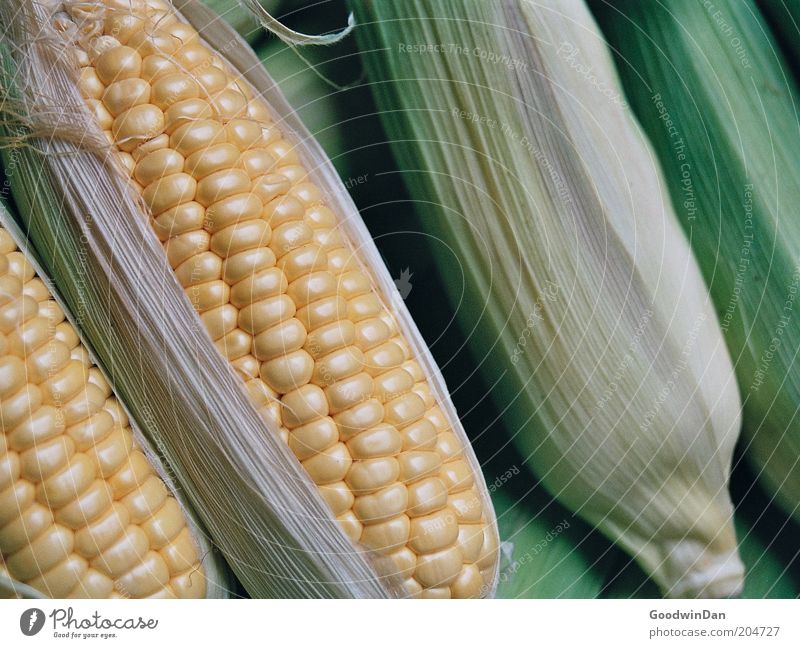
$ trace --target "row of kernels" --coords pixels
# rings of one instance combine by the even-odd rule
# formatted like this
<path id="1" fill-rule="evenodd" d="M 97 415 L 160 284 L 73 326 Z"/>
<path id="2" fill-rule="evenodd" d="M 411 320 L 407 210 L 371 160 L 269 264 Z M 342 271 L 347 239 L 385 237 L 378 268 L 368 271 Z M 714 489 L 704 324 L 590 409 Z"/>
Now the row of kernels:
<path id="1" fill-rule="evenodd" d="M 485 591 L 486 585 L 494 575 L 484 570 L 492 567 L 494 558 L 487 551 L 492 540 L 492 530 L 484 519 L 482 502 L 475 488 L 472 471 L 463 455 L 463 448 L 452 432 L 443 413 L 436 403 L 417 363 L 412 360 L 403 364 L 417 379 L 413 390 L 425 402 L 426 408 L 424 418 L 436 432 L 434 447 L 428 446 L 429 450 L 434 450 L 441 460 L 438 476 L 446 488 L 448 509 L 455 517 L 458 532 L 456 544 L 465 564 L 448 585 L 452 595 L 460 598 L 481 596 Z"/>
<path id="2" fill-rule="evenodd" d="M 201 90 L 220 93 L 215 109 L 226 101 L 244 104 L 244 95 L 231 88 L 223 88 L 219 80 L 227 78 L 219 67 L 207 66 L 188 75 L 179 73 L 163 55 L 172 53 L 165 51 L 148 55 L 142 64 L 144 71 L 157 69 L 157 73 L 146 75 L 153 84 L 150 94 L 139 83 L 131 84 L 144 104 L 144 97 L 158 108 L 166 109 L 165 130 L 174 148 L 155 148 L 151 131 L 147 134 L 150 144 L 133 169 L 134 178 L 143 186 L 155 219 L 161 219 L 172 267 L 185 263 L 178 273 L 191 284 L 187 289 L 218 348 L 250 379 L 257 376 L 257 361 L 250 353 L 250 334 L 232 325 L 235 312 L 225 305 L 228 299 L 214 299 L 220 285 L 247 272 L 252 259 L 234 259 L 222 264 L 214 258 L 238 242 L 251 240 L 254 228 L 261 239 L 268 238 L 269 232 L 263 220 L 258 220 L 261 204 L 255 204 L 250 215 L 255 220 L 244 228 L 236 223 L 219 232 L 210 237 L 201 227 L 212 215 L 217 222 L 241 218 L 241 206 L 248 206 L 249 176 L 243 171 L 221 171 L 223 167 L 240 164 L 246 168 L 269 170 L 273 160 L 267 152 L 245 151 L 260 142 L 261 129 L 251 121 L 234 119 L 239 114 L 210 109 L 199 97 Z M 95 95 L 104 81 L 134 72 L 137 57 L 125 49 L 117 48 L 103 53 L 99 73 L 84 75 Z M 111 113 L 118 117 L 121 107 L 113 101 L 121 93 L 113 88 L 128 81 L 116 80 L 101 94 Z M 212 144 L 222 133 L 212 120 L 196 121 L 212 115 L 227 123 L 223 131 L 233 143 Z M 273 420 L 279 419 L 274 401 L 264 403 L 262 415 Z M 174 237 L 174 224 L 185 225 L 185 231 Z M 206 253 L 199 259 L 188 259 L 199 253 Z M 243 150 L 249 154 L 245 160 L 240 159 Z M 212 280 L 199 284 L 199 278 Z M 184 171 L 192 173 L 191 181 Z M 181 127 L 180 120 L 188 120 Z"/>
<path id="3" fill-rule="evenodd" d="M 398 483 L 399 465 L 395 457 L 401 450 L 401 440 L 394 427 L 380 423 L 385 416 L 379 399 L 363 397 L 374 393 L 375 387 L 370 375 L 363 371 L 364 358 L 356 343 L 356 329 L 347 318 L 346 302 L 337 292 L 337 283 L 332 272 L 326 269 L 330 264 L 313 227 L 308 224 L 307 212 L 319 212 L 318 200 L 322 196 L 316 187 L 309 185 L 302 191 L 297 191 L 275 203 L 271 214 L 276 227 L 293 236 L 295 243 L 287 252 L 286 261 L 282 264 L 296 287 L 295 297 L 303 300 L 302 316 L 309 329 L 308 347 L 316 359 L 314 378 L 318 384 L 323 385 L 331 408 L 340 427 L 340 439 L 346 443 L 354 460 L 343 485 L 330 491 L 339 494 L 348 486 L 355 497 L 352 513 L 347 516 L 355 537 L 372 549 L 386 551 L 405 544 L 408 538 L 407 518 L 403 515 L 407 500 L 404 484 Z M 281 157 L 283 162 L 289 155 L 288 148 Z M 344 504 L 345 499 L 340 497 L 335 500 Z"/>
<path id="4" fill-rule="evenodd" d="M 44 443 L 41 450 L 36 444 L 37 440 L 48 440 L 63 433 L 64 425 L 48 415 L 54 408 L 45 409 L 45 416 L 38 416 L 43 398 L 40 388 L 30 385 L 25 386 L 26 400 L 34 414 L 28 422 L 24 420 L 25 412 L 20 416 L 3 416 L 4 433 L 12 432 L 11 441 L 4 435 L 4 445 L 13 445 L 22 453 L 9 448 L 4 458 L 6 463 L 12 466 L 0 488 L 18 491 L 20 495 L 27 491 L 31 497 L 15 502 L 19 517 L 15 520 L 5 519 L 1 535 L 4 545 L 4 552 L 17 552 L 10 558 L 12 570 L 29 580 L 35 576 L 35 570 L 30 574 L 31 558 L 35 558 L 37 549 L 52 542 L 54 538 L 66 540 L 68 548 L 72 538 L 63 527 L 54 525 L 52 513 L 35 499 L 42 497 L 42 491 L 25 478 L 50 478 L 75 452 L 74 444 L 69 441 L 60 444 Z M 19 388 L 23 382 L 27 383 L 25 368 L 20 359 L 12 356 L 4 358 L 4 365 L 17 376 L 8 384 Z M 24 312 L 17 309 L 16 324 L 23 326 L 31 321 L 36 314 L 29 304 L 27 318 Z M 20 278 L 7 274 L 3 277 L 8 285 L 10 279 L 16 283 L 14 294 L 22 294 Z M 58 562 L 61 556 L 58 551 L 52 556 L 47 556 L 42 564 L 47 568 L 53 566 L 52 560 Z M 11 413 L 14 408 L 9 408 L 9 401 L 17 400 L 13 396 L 3 404 L 5 413 Z M 37 348 L 47 341 L 40 335 L 33 337 Z M 24 550 L 26 539 L 38 540 L 38 545 L 32 544 Z M 40 326 L 33 329 L 37 333 L 47 329 Z M 9 505 L 7 511 L 15 511 Z M 30 335 L 26 342 L 31 345 Z M 10 345 L 4 344 L 7 352 Z M 20 480 L 13 485 L 12 480 Z"/>
<path id="5" fill-rule="evenodd" d="M 397 368 L 396 354 L 391 347 L 380 349 L 372 375 L 378 374 L 383 380 L 377 385 L 372 381 L 380 401 L 391 403 L 388 413 L 388 421 L 402 423 L 410 421 L 409 430 L 400 440 L 401 444 L 417 449 L 424 447 L 430 450 L 431 430 L 421 415 L 427 404 L 428 398 L 423 389 L 413 391 L 413 385 L 409 384 L 408 374 Z M 326 390 L 333 413 L 352 405 L 352 394 L 366 388 L 366 380 L 352 371 L 358 359 L 354 359 L 352 354 L 340 354 L 327 362 L 317 360 L 314 376 L 318 379 L 328 376 L 335 379 L 356 376 L 351 379 L 352 386 L 348 389 Z M 431 474 L 435 453 L 418 451 L 401 464 L 397 463 L 398 476 L 402 473 L 404 478 L 414 480 Z M 372 340 L 383 336 L 385 340 L 393 331 L 387 325 L 392 320 L 385 318 L 365 324 L 360 332 L 365 346 Z M 341 238 L 335 230 L 322 233 L 314 231 L 312 240 L 327 249 L 333 248 L 341 251 Z M 297 345 L 301 336 L 298 327 L 293 324 L 280 335 L 279 346 Z M 292 243 L 305 234 L 297 228 L 288 227 L 279 233 L 278 240 L 289 239 L 285 251 L 291 250 Z M 378 441 L 378 447 L 383 447 L 385 451 L 395 452 L 396 440 L 389 440 L 391 434 L 378 432 L 372 435 Z M 278 157 L 285 162 L 296 161 L 291 158 L 291 147 L 287 144 L 283 144 L 284 152 L 280 151 L 281 146 L 275 146 Z M 296 187 L 295 194 L 308 196 L 319 190 L 311 184 L 304 187 Z M 363 299 L 352 299 L 355 308 L 369 308 L 371 295 L 365 295 Z M 331 263 L 344 267 L 348 260 L 342 260 L 342 255 L 333 254 Z M 329 300 L 328 311 L 341 311 L 341 303 L 330 303 L 338 300 Z M 330 439 L 330 434 L 322 433 L 315 443 L 320 444 Z M 391 465 L 383 461 L 384 470 L 375 472 L 392 473 Z M 333 334 L 333 345 L 339 342 L 343 336 Z M 392 364 L 394 364 L 394 371 L 381 371 Z M 457 473 L 457 469 L 448 471 L 448 476 Z M 294 447 L 299 448 L 306 444 L 297 442 Z M 373 447 L 365 441 L 361 445 L 365 447 Z M 314 285 L 302 287 L 307 292 Z M 350 446 L 358 449 L 359 444 L 355 443 Z M 410 390 L 418 398 L 411 398 Z M 327 489 L 335 493 L 337 489 Z M 324 281 L 315 282 L 322 285 Z M 266 353 L 272 352 L 268 347 Z M 362 354 L 361 363 L 365 361 Z"/>
<path id="6" fill-rule="evenodd" d="M 337 445 L 338 437 L 332 420 L 312 384 L 313 358 L 304 347 L 307 340 L 307 329 L 296 316 L 297 306 L 289 293 L 292 279 L 287 276 L 282 258 L 286 255 L 288 245 L 282 232 L 275 233 L 277 224 L 271 221 L 268 201 L 261 214 L 262 220 L 271 230 L 272 234 L 266 243 L 277 265 L 266 274 L 253 276 L 253 290 L 249 290 L 248 299 L 241 302 L 240 325 L 254 335 L 253 354 L 261 363 L 260 375 L 265 382 L 281 396 L 283 417 L 289 431 L 288 442 L 315 482 L 321 484 L 339 481 L 350 460 Z M 270 189 L 263 197 L 272 199 L 285 188 L 285 182 L 269 180 Z"/>
<path id="7" fill-rule="evenodd" d="M 351 382 L 357 388 L 350 391 L 358 392 L 358 386 L 366 386 L 370 380 L 361 369 L 364 365 L 364 355 L 357 345 L 357 331 L 352 322 L 346 319 L 346 301 L 340 294 L 318 295 L 316 301 L 310 303 L 302 315 L 314 331 L 311 344 L 318 349 L 316 375 L 326 381 L 344 380 L 345 384 Z M 357 403 L 348 401 L 338 409 L 343 410 L 339 418 L 344 438 L 353 449 L 360 449 L 364 453 L 361 459 L 370 459 L 377 455 L 397 455 L 400 449 L 395 431 L 389 426 L 373 429 L 383 418 L 383 410 L 379 398 Z M 332 212 L 323 206 L 315 204 L 322 195 L 314 185 L 307 183 L 304 191 L 292 190 L 289 202 L 297 206 L 294 211 L 299 215 L 302 210 L 305 227 L 312 231 L 312 240 L 317 240 L 318 228 L 313 214 L 325 214 L 331 217 L 325 224 L 333 224 Z M 317 258 L 329 258 L 319 243 L 312 243 L 297 257 L 305 262 L 307 271 L 314 272 L 313 261 Z M 324 279 L 330 284 L 337 284 L 329 271 Z M 360 434 L 365 437 L 360 440 L 353 439 L 353 434 Z M 369 443 L 368 438 L 379 443 Z M 368 445 L 375 449 L 367 450 Z"/>
<path id="8" fill-rule="evenodd" d="M 382 316 L 383 309 L 368 280 L 358 269 L 349 252 L 341 245 L 341 238 L 332 234 L 336 222 L 327 208 L 312 205 L 305 222 L 315 229 L 315 239 L 324 245 L 329 258 L 334 260 L 351 318 L 355 323 L 355 339 L 363 357 L 370 357 L 364 364 L 375 380 L 375 395 L 385 404 L 389 404 L 388 420 L 401 429 L 397 441 L 405 452 L 398 457 L 398 488 L 390 487 L 381 492 L 387 499 L 384 505 L 402 500 L 407 513 L 394 520 L 387 520 L 370 530 L 382 548 L 389 551 L 398 574 L 406 579 L 410 593 L 417 594 L 425 588 L 430 589 L 444 581 L 457 580 L 462 565 L 458 555 L 449 549 L 459 539 L 458 515 L 447 506 L 447 487 L 437 475 L 442 462 L 435 452 L 418 451 L 419 447 L 434 451 L 437 434 L 431 423 L 422 417 L 428 402 L 424 391 L 412 391 L 415 386 L 413 377 L 401 367 L 405 359 L 404 349 L 391 339 L 396 331 Z M 293 187 L 291 194 L 314 199 L 320 198 L 313 185 L 304 182 Z M 392 543 L 391 535 L 406 539 L 408 546 L 400 542 Z M 419 561 L 417 556 L 430 553 L 430 558 Z M 366 510 L 378 510 L 376 505 Z M 415 575 L 424 585 L 411 577 Z M 465 590 L 456 588 L 459 595 Z M 418 518 L 410 517 L 415 512 Z"/>
<path id="9" fill-rule="evenodd" d="M 419 450 L 436 451 L 442 461 L 438 475 L 419 482 L 425 488 L 417 493 L 413 483 L 409 488 L 409 515 L 427 515 L 436 520 L 436 512 L 448 505 L 448 493 L 456 494 L 473 486 L 472 471 L 460 454 L 460 445 L 448 428 L 437 430 L 435 425 L 447 421 L 437 406 L 435 400 L 418 364 L 406 358 L 406 347 L 399 338 L 387 339 L 397 330 L 393 320 L 372 291 L 365 288 L 363 275 L 359 275 L 352 253 L 343 247 L 333 247 L 341 240 L 327 233 L 335 222 L 323 207 L 307 218 L 320 232 L 317 240 L 326 241 L 328 255 L 336 264 L 343 276 L 342 283 L 350 293 L 348 303 L 350 317 L 358 323 L 364 322 L 360 338 L 361 345 L 369 350 L 382 344 L 387 345 L 379 349 L 372 373 L 382 378 L 376 390 L 386 402 L 411 391 L 418 397 L 425 414 L 400 431 L 404 438 L 404 450 Z M 439 541 L 444 547 L 456 531 L 465 561 L 472 564 L 479 558 L 484 534 L 482 525 L 466 524 L 476 517 L 482 522 L 482 508 L 475 490 L 468 495 L 455 497 L 442 515 L 459 523 L 455 525 L 439 520 L 432 526 L 434 532 L 419 529 L 411 532 L 412 546 L 421 551 L 434 549 Z M 410 455 L 404 463 L 408 468 L 406 478 L 415 479 L 418 475 L 435 474 L 435 467 L 439 462 L 432 451 Z M 470 584 L 474 595 L 478 594 L 476 567 L 467 565 L 455 579 L 458 595 L 464 594 Z M 398 416 L 404 414 L 413 420 L 418 412 L 420 403 L 408 398 L 399 400 L 394 409 Z M 294 186 L 290 194 L 313 193 L 313 185 L 304 183 Z M 405 556 L 398 556 L 397 565 L 409 563 Z M 406 372 L 399 373 L 401 363 Z"/>
<path id="10" fill-rule="evenodd" d="M 290 408 L 285 415 L 302 424 L 291 430 L 289 442 L 291 448 L 315 483 L 345 532 L 355 541 L 361 536 L 361 525 L 351 510 L 354 499 L 352 491 L 345 479 L 354 464 L 348 446 L 342 443 L 339 428 L 331 415 L 336 415 L 349 404 L 348 394 L 335 392 L 345 375 L 338 371 L 343 363 L 321 366 L 320 361 L 330 353 L 347 349 L 347 339 L 332 329 L 326 333 L 311 327 L 312 322 L 297 317 L 298 311 L 305 312 L 313 308 L 316 302 L 335 296 L 335 286 L 327 270 L 327 260 L 310 242 L 309 230 L 302 225 L 303 206 L 283 195 L 271 199 L 264 208 L 264 217 L 274 229 L 270 246 L 277 258 L 277 263 L 287 283 L 286 296 L 292 304 L 292 328 L 305 334 L 288 349 L 311 360 L 307 366 L 309 384 L 283 398 L 284 407 Z M 286 160 L 286 152 L 277 141 L 273 148 L 278 160 L 277 174 L 282 170 L 280 164 Z M 299 416 L 295 410 L 301 408 L 318 415 L 318 419 L 309 421 L 310 415 Z M 358 401 L 363 399 L 358 385 L 350 386 Z M 287 183 L 281 185 L 282 192 L 289 187 Z M 360 390 L 371 388 L 361 385 Z"/>

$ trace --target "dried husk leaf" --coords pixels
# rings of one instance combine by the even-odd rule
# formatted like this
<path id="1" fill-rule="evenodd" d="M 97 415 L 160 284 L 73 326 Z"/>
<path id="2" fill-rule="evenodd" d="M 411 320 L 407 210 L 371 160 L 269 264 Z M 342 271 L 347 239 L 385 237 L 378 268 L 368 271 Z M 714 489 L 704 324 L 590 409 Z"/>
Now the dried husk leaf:
<path id="1" fill-rule="evenodd" d="M 238 0 L 203 0 L 203 3 L 229 24 L 244 38 L 252 44 L 264 34 L 257 21 L 249 10 Z M 262 7 L 269 13 L 274 13 L 280 8 L 281 0 L 259 0 Z"/>

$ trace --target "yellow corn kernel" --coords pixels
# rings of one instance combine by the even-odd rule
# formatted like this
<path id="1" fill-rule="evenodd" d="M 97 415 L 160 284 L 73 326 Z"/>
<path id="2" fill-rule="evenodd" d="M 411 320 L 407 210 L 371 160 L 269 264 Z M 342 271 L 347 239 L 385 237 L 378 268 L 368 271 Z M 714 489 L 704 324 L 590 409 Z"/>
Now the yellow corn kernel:
<path id="1" fill-rule="evenodd" d="M 0 321 L 24 321 L 24 325 L 0 331 L 0 555 L 10 577 L 53 597 L 77 597 L 148 596 L 158 591 L 167 596 L 205 596 L 205 580 L 181 509 L 142 453 L 134 447 L 132 434 L 105 380 L 96 371 L 72 328 L 30 266 L 7 240 L 7 233 L 0 228 L 0 241 L 6 243 L 0 253 L 0 280 L 4 289 Z M 158 554 L 179 538 L 189 560 L 169 562 Z M 115 59 L 107 49 L 99 58 L 131 70 L 135 57 L 124 51 Z M 191 571 L 197 586 L 187 590 L 184 580 Z"/>
<path id="2" fill-rule="evenodd" d="M 326 202 L 326 196 L 309 177 L 298 148 L 274 123 L 270 108 L 205 45 L 191 26 L 167 8 L 136 4 L 122 10 L 108 0 L 95 37 L 75 45 L 90 63 L 83 67 L 79 86 L 99 126 L 110 134 L 150 212 L 153 228 L 179 281 L 218 349 L 241 375 L 254 406 L 286 441 L 320 491 L 345 533 L 368 548 L 386 554 L 407 584 L 409 595 L 472 596 L 486 589 L 493 547 L 484 552 L 484 537 L 494 534 L 473 486 L 476 480 L 419 364 L 410 356 L 409 347 L 340 226 L 339 216 Z M 105 525 L 95 528 L 105 547 L 89 566 L 106 575 L 113 565 L 137 561 L 154 566 L 147 588 L 161 591 L 163 570 L 144 543 L 146 538 L 168 567 L 179 565 L 174 524 L 160 513 L 172 505 L 157 482 L 145 478 L 143 461 L 116 427 L 84 455 L 124 505 L 128 535 L 112 546 L 105 546 Z M 40 396 L 33 392 L 8 405 L 12 416 Z M 9 306 L 8 321 L 24 319 L 24 304 Z M 127 528 L 108 519 L 103 523 L 116 532 Z M 87 424 L 79 438 L 91 439 L 93 430 Z M 70 461 L 53 450 L 53 463 Z M 102 586 L 92 580 L 84 589 Z"/>

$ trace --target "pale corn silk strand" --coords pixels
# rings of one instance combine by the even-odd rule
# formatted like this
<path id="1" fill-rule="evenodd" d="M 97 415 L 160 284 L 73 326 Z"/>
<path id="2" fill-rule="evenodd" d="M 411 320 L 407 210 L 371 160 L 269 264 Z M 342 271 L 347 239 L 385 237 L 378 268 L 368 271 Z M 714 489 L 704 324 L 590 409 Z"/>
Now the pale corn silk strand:
<path id="1" fill-rule="evenodd" d="M 485 490 L 479 479 L 471 489 L 474 479 L 467 471 L 472 470 L 472 474 L 480 475 L 474 456 L 469 450 L 463 432 L 453 415 L 451 405 L 438 375 L 431 370 L 432 365 L 429 355 L 419 346 L 418 335 L 405 312 L 401 310 L 401 327 L 412 342 L 419 362 L 430 374 L 433 392 L 425 382 L 421 367 L 416 362 L 406 361 L 410 374 L 403 382 L 412 378 L 418 381 L 411 395 L 396 399 L 386 398 L 386 407 L 396 419 L 397 408 L 410 398 L 433 409 L 425 415 L 440 432 L 436 450 L 447 461 L 441 469 L 441 483 L 452 484 L 446 507 L 431 515 L 421 516 L 431 511 L 431 502 L 424 501 L 426 488 L 430 489 L 431 479 L 427 479 L 427 485 L 411 483 L 420 481 L 413 472 L 437 455 L 433 452 L 410 452 L 400 457 L 401 476 L 408 484 L 408 514 L 418 518 L 411 521 L 402 513 L 399 518 L 384 523 L 384 518 L 370 519 L 376 503 L 369 500 L 381 499 L 388 492 L 388 502 L 396 507 L 397 498 L 392 492 L 402 495 L 401 505 L 405 505 L 406 487 L 401 482 L 380 492 L 378 498 L 369 496 L 359 498 L 353 510 L 359 517 L 350 512 L 340 515 L 340 521 L 355 540 L 359 539 L 372 548 L 390 555 L 389 571 L 401 571 L 412 594 L 416 591 L 428 596 L 457 595 L 475 595 L 491 593 L 497 568 L 493 549 L 497 543 L 493 517 L 484 520 L 484 512 L 492 512 Z M 370 241 L 363 224 L 350 225 L 345 221 L 344 228 L 352 240 Z M 297 414 L 296 410 L 305 406 L 302 398 L 291 402 L 285 402 L 284 419 L 288 421 Z M 325 169 L 323 187 L 330 186 L 338 193 L 342 192 L 341 184 L 330 180 L 331 169 Z M 274 424 L 281 413 L 269 405 L 261 411 Z M 334 485 L 334 498 L 326 497 L 335 507 L 342 498 L 336 492 L 342 492 L 344 484 Z M 383 288 L 391 283 L 384 268 L 378 278 Z M 310 465 L 313 458 L 305 464 L 315 477 L 321 472 Z M 416 492 L 415 511 L 411 510 L 411 489 Z M 391 327 L 394 323 L 385 311 L 381 316 Z M 444 546 L 442 542 L 453 542 L 458 539 L 458 548 Z M 367 247 L 373 259 L 379 257 L 368 242 Z M 343 213 L 352 213 L 352 205 L 347 203 Z M 460 570 L 461 555 L 468 563 Z M 410 528 L 409 548 L 401 547 L 408 538 Z M 235 50 L 229 41 L 224 51 Z M 434 392 L 438 398 L 441 408 L 435 406 Z M 300 448 L 305 458 L 310 454 L 307 449 Z M 414 425 L 414 431 L 425 427 L 419 423 Z M 322 470 L 322 482 L 330 481 Z M 459 439 L 447 430 L 452 426 Z M 407 437 L 412 433 L 410 428 L 404 428 Z M 389 372 L 378 372 L 377 376 L 381 378 Z M 264 85 L 264 80 L 256 79 L 256 84 Z M 344 275 L 343 282 L 347 286 L 348 275 Z M 369 333 L 369 325 L 360 329 Z M 343 249 L 339 254 L 341 264 L 348 260 L 341 260 Z M 315 188 L 306 186 L 307 193 Z M 288 158 L 291 152 L 281 152 Z M 379 466 L 380 459 L 371 463 Z M 203 32 L 207 38 L 208 27 Z M 220 350 L 227 352 L 224 344 Z M 411 549 L 419 553 L 417 558 Z M 476 545 L 475 537 L 481 539 Z M 168 245 L 168 256 L 172 253 Z M 442 410 L 447 413 L 448 421 Z"/>
<path id="2" fill-rule="evenodd" d="M 0 204 L 0 262 L 2 290 L 2 363 L 5 375 L 0 463 L 12 470 L 4 472 L 0 517 L 0 591 L 4 596 L 105 597 L 195 597 L 223 595 L 225 582 L 208 543 L 187 515 L 191 515 L 158 460 L 114 396 L 65 313 L 4 206 Z M 13 405 L 24 393 L 33 395 L 26 408 Z"/>
<path id="3" fill-rule="evenodd" d="M 488 304 L 488 325 L 481 333 L 481 347 L 506 358 L 520 390 L 506 412 L 515 423 L 515 439 L 550 492 L 630 552 L 670 596 L 727 596 L 741 590 L 743 568 L 737 554 L 728 484 L 731 459 L 740 424 L 740 403 L 731 364 L 702 280 L 670 206 L 652 152 L 626 107 L 600 92 L 585 75 L 587 68 L 622 101 L 623 96 L 601 36 L 584 5 L 574 0 L 496 3 L 411 1 L 361 6 L 354 2 L 368 50 L 379 60 L 371 75 L 390 124 L 417 147 L 397 146 L 404 168 L 424 170 L 413 178 L 425 198 L 445 205 L 450 215 L 432 217 L 427 227 L 458 251 L 466 278 L 469 310 Z M 450 55 L 398 53 L 398 43 L 466 43 L 468 50 Z M 383 79 L 402 79 L 402 98 Z M 506 54 L 508 65 L 486 58 Z"/>
<path id="4" fill-rule="evenodd" d="M 254 17 L 261 23 L 264 28 L 280 38 L 290 46 L 307 45 L 332 45 L 342 40 L 350 34 L 354 26 L 354 19 L 352 13 L 348 16 L 346 28 L 329 34 L 319 35 L 310 35 L 298 32 L 289 28 L 278 20 L 257 0 L 243 0 L 243 4 Z M 180 2 L 176 2 L 176 6 L 180 6 Z"/>

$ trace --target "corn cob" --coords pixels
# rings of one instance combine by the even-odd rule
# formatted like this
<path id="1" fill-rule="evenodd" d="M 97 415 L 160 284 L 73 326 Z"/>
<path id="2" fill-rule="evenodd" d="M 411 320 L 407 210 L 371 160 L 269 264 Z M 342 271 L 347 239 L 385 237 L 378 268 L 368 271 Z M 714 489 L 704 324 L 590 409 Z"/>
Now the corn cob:
<path id="1" fill-rule="evenodd" d="M 496 562 L 496 533 L 461 447 L 395 320 L 376 293 L 370 273 L 359 264 L 352 245 L 340 234 L 337 216 L 317 186 L 307 180 L 307 172 L 289 140 L 280 132 L 265 104 L 200 39 L 196 31 L 159 0 L 144 2 L 66 2 L 52 24 L 73 42 L 80 71 L 79 86 L 88 107 L 140 193 L 174 272 L 219 350 L 237 371 L 268 426 L 279 433 L 300 461 L 349 537 L 390 560 L 390 572 L 401 579 L 406 593 L 430 597 L 475 596 L 489 592 Z"/>
<path id="2" fill-rule="evenodd" d="M 681 3 L 669 11 L 648 3 L 618 2 L 597 4 L 595 10 L 608 38 L 625 59 L 618 66 L 631 102 L 664 167 L 681 224 L 688 233 L 712 295 L 735 366 L 744 404 L 743 449 L 769 492 L 791 515 L 800 516 L 800 429 L 796 423 L 800 405 L 800 364 L 796 358 L 800 340 L 797 312 L 799 229 L 794 210 L 800 199 L 800 141 L 796 111 L 800 95 L 776 44 L 753 2 L 720 0 L 707 7 L 700 3 Z"/>
<path id="3" fill-rule="evenodd" d="M 668 596 L 725 596 L 741 591 L 743 567 L 738 557 L 732 503 L 726 490 L 741 408 L 729 358 L 706 289 L 685 239 L 674 219 L 653 155 L 621 98 L 612 61 L 584 4 L 573 0 L 504 2 L 405 0 L 391 3 L 352 3 L 360 27 L 356 31 L 379 108 L 414 199 L 431 211 L 419 219 L 421 228 L 454 252 L 437 255 L 442 275 L 456 281 L 464 275 L 463 300 L 454 305 L 470 333 L 475 353 L 504 387 L 492 392 L 527 463 L 556 498 L 635 557 Z M 449 293 L 462 297 L 458 283 Z"/>
<path id="4" fill-rule="evenodd" d="M 0 228 L 0 475 L 0 551 L 7 576 L 52 597 L 193 597 L 205 597 L 206 583 L 195 541 L 179 506 L 133 437 L 127 417 L 48 289 L 5 229 Z"/>
<path id="5" fill-rule="evenodd" d="M 452 312 L 444 305 L 444 281 L 430 255 L 420 254 L 410 265 L 408 252 L 420 238 L 412 209 L 398 217 L 396 205 L 410 198 L 402 183 L 396 183 L 398 169 L 385 147 L 388 140 L 366 84 L 332 94 L 328 79 L 343 81 L 353 77 L 352 54 L 356 53 L 355 39 L 349 38 L 334 48 L 303 48 L 301 57 L 285 44 L 269 38 L 255 49 L 311 132 L 317 137 L 342 178 L 356 178 L 369 168 L 369 182 L 356 185 L 355 193 L 358 203 L 370 206 L 370 226 L 390 269 L 411 265 L 415 277 L 424 277 L 424 284 L 415 283 L 408 303 L 421 329 L 435 333 L 448 326 L 448 339 L 436 338 L 437 357 L 447 358 L 446 377 L 470 376 L 460 384 L 453 400 L 469 409 L 468 430 L 471 422 L 495 421 L 499 413 L 484 395 L 494 391 L 502 391 L 510 381 L 499 372 L 487 381 L 471 371 L 476 362 L 465 353 L 464 338 L 452 326 Z M 492 434 L 480 435 L 484 447 L 495 455 L 482 467 L 490 486 L 501 538 L 514 546 L 504 551 L 496 596 L 536 598 L 657 597 L 658 589 L 618 550 L 611 550 L 604 538 L 592 533 L 558 507 L 546 507 L 550 497 L 539 489 L 524 498 L 516 470 L 523 462 L 510 446 L 496 454 L 497 426 L 492 425 Z M 793 598 L 797 590 L 778 547 L 793 544 L 789 527 L 761 539 L 752 528 L 764 528 L 763 498 L 751 489 L 745 502 L 737 502 L 747 484 L 740 474 L 732 478 L 740 556 L 746 568 L 742 598 Z M 296 24 L 302 32 L 314 28 L 311 19 Z M 509 482 L 501 483 L 509 468 L 513 468 Z M 441 304 L 436 309 L 424 310 L 427 303 Z M 325 79 L 317 74 L 318 68 L 325 69 Z M 545 548 L 536 545 L 550 538 Z M 559 533 L 567 521 L 569 529 Z"/>

